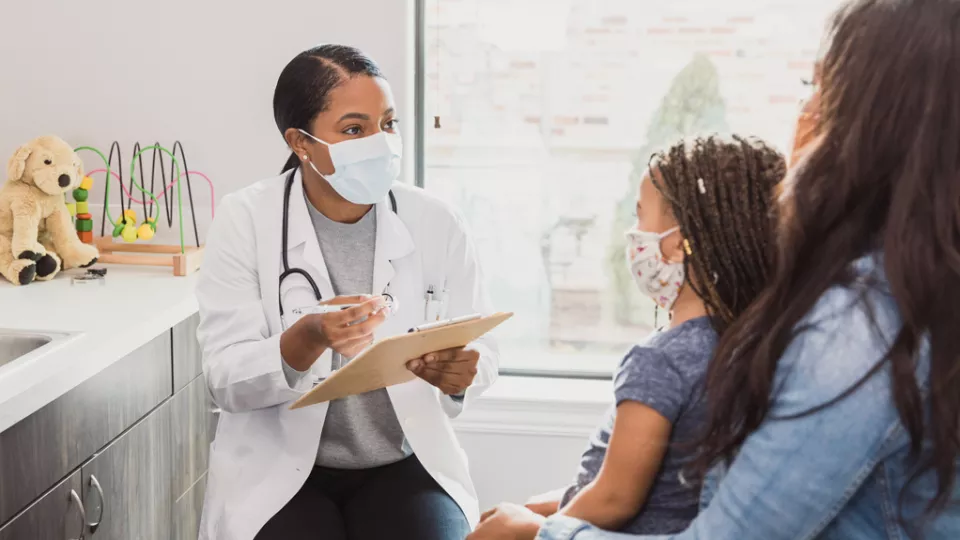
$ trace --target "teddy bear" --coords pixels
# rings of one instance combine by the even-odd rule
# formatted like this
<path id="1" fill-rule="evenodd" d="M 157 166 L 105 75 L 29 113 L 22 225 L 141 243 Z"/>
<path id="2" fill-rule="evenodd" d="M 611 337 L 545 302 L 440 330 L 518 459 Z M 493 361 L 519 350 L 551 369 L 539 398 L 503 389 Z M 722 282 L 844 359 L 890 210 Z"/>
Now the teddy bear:
<path id="1" fill-rule="evenodd" d="M 63 269 L 92 266 L 99 256 L 97 249 L 81 242 L 74 229 L 69 211 L 65 203 L 65 193 L 78 187 L 83 177 L 82 162 L 70 145 L 56 136 L 41 136 L 18 148 L 8 163 L 8 180 L 0 189 L 0 274 L 15 285 L 26 285 L 35 280 L 50 280 Z"/>

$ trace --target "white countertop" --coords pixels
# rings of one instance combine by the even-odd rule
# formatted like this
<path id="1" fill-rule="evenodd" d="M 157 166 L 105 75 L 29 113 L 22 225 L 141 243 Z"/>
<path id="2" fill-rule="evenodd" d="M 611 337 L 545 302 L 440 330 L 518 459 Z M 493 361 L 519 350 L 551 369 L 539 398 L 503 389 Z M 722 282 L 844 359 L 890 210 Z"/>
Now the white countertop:
<path id="1" fill-rule="evenodd" d="M 0 329 L 25 330 L 76 333 L 55 349 L 24 362 L 15 361 L 0 368 L 0 433 L 85 381 L 163 332 L 197 312 L 198 308 L 194 292 L 198 275 L 174 277 L 170 268 L 109 265 L 96 265 L 108 269 L 104 284 L 71 285 L 70 276 L 82 274 L 80 270 L 67 271 L 50 282 L 36 282 L 20 288 L 0 279 Z"/>

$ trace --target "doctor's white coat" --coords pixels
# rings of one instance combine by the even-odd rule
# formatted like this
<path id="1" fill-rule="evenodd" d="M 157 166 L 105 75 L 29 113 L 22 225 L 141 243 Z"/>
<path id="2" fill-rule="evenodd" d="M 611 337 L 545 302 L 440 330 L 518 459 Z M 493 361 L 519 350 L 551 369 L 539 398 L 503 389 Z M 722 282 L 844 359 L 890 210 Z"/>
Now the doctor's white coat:
<path id="1" fill-rule="evenodd" d="M 281 321 L 278 299 L 281 295 L 285 312 L 317 302 L 312 291 L 301 275 L 288 277 L 280 289 L 278 282 L 282 270 L 281 251 L 284 175 L 260 182 L 223 198 L 210 231 L 197 292 L 201 317 L 198 336 L 203 352 L 203 369 L 212 398 L 222 411 L 211 453 L 200 535 L 201 540 L 252 540 L 261 527 L 299 491 L 314 465 L 327 408 L 326 404 L 290 411 L 287 406 L 308 388 L 290 388 L 282 371 L 279 344 Z M 373 292 L 389 291 L 399 301 L 399 310 L 378 329 L 377 338 L 402 333 L 424 321 L 426 288 L 448 289 L 448 316 L 492 312 L 486 296 L 474 247 L 461 218 L 447 205 L 416 187 L 394 184 L 398 213 L 392 213 L 388 199 L 376 205 L 377 221 Z M 454 434 L 450 421 L 497 379 L 498 352 L 489 335 L 474 344 L 481 354 L 477 376 L 461 405 L 420 379 L 387 389 L 409 444 L 428 472 L 460 506 L 472 527 L 480 519 L 475 490 L 469 475 L 466 457 Z M 314 278 L 325 300 L 334 296 L 324 260 L 308 212 L 299 173 L 295 175 L 290 198 L 288 252 L 290 268 L 303 268 Z M 318 377 L 330 372 L 331 355 L 328 351 L 311 368 Z"/>

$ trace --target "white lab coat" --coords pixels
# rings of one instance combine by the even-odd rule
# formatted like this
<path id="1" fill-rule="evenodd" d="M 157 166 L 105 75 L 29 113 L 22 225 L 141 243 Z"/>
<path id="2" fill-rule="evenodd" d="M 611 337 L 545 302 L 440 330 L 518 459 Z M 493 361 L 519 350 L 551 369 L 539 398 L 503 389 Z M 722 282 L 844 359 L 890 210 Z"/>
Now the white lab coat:
<path id="1" fill-rule="evenodd" d="M 290 411 L 287 406 L 308 388 L 290 388 L 283 373 L 279 345 L 282 330 L 277 293 L 282 292 L 285 312 L 317 302 L 310 287 L 300 275 L 286 278 L 280 292 L 282 203 L 286 174 L 263 181 L 224 197 L 210 231 L 197 292 L 201 318 L 198 334 L 203 353 L 203 369 L 212 398 L 222 411 L 211 453 L 200 535 L 200 540 L 249 540 L 300 490 L 314 465 L 327 409 L 325 404 Z M 425 321 L 425 296 L 427 287 L 448 288 L 448 316 L 491 312 L 473 244 L 460 217 L 451 207 L 416 187 L 394 184 L 398 214 L 392 213 L 388 199 L 376 205 L 377 221 L 373 292 L 389 291 L 399 301 L 399 310 L 378 329 L 377 338 L 398 334 Z M 387 389 L 409 444 L 427 471 L 460 506 L 472 527 L 480 520 L 477 499 L 465 457 L 450 422 L 497 379 L 498 357 L 496 345 L 488 335 L 473 345 L 481 352 L 477 375 L 461 405 L 420 379 Z M 298 172 L 290 196 L 288 253 L 290 268 L 303 268 L 314 278 L 325 300 L 335 296 L 310 217 Z M 330 373 L 332 356 L 328 351 L 313 366 L 316 376 Z"/>

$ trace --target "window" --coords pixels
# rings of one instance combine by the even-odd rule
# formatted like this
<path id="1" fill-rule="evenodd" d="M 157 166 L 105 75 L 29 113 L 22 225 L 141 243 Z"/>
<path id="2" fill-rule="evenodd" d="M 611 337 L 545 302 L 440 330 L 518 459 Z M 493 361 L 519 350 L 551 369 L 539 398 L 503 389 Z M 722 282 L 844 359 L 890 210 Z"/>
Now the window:
<path id="1" fill-rule="evenodd" d="M 800 98 L 808 91 L 802 81 L 810 77 L 827 17 L 839 6 L 839 0 L 440 0 L 422 0 L 423 98 L 423 180 L 425 188 L 456 204 L 470 222 L 496 308 L 515 311 L 516 318 L 499 329 L 505 371 L 608 376 L 622 354 L 656 327 L 654 304 L 637 293 L 623 262 L 623 232 L 632 224 L 637 182 L 651 153 L 685 135 L 717 131 L 760 136 L 785 151 Z"/>

